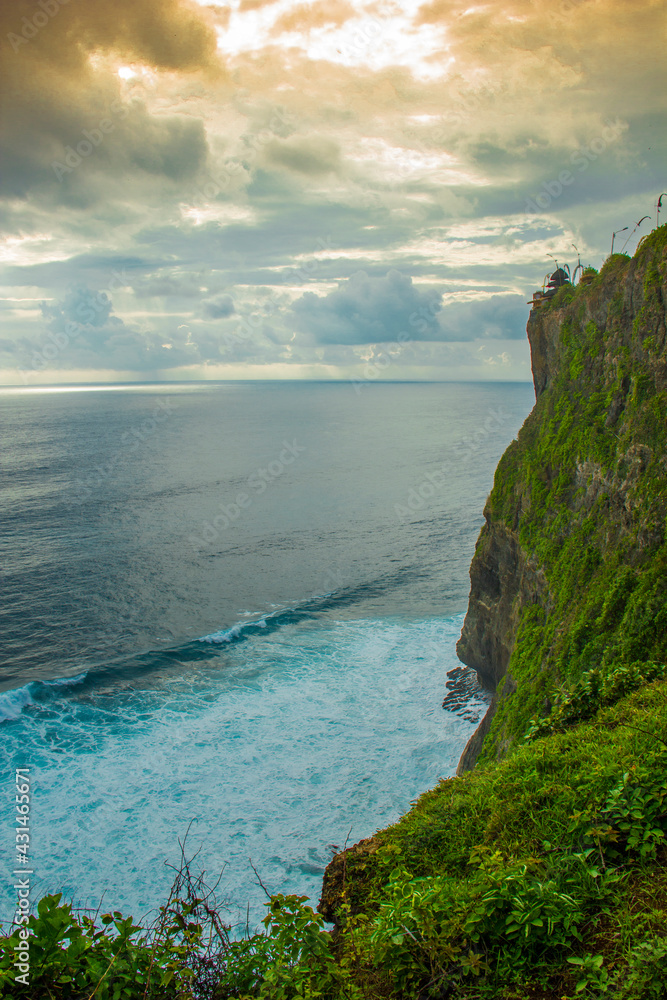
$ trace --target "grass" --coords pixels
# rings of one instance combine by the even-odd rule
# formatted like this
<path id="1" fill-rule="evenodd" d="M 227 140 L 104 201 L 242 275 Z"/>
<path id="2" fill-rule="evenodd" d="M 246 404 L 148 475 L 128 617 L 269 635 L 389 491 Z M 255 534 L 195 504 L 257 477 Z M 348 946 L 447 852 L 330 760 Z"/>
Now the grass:
<path id="1" fill-rule="evenodd" d="M 662 679 L 646 686 L 572 729 L 526 743 L 500 763 L 490 763 L 458 779 L 449 779 L 421 797 L 405 817 L 374 837 L 374 851 L 347 858 L 346 885 L 338 889 L 351 914 L 363 913 L 362 929 L 343 935 L 343 951 L 351 945 L 359 951 L 364 936 L 374 945 L 366 953 L 394 972 L 394 996 L 437 995 L 445 981 L 455 985 L 457 998 L 575 996 L 583 972 L 566 959 L 599 954 L 611 985 L 637 978 L 637 991 L 621 993 L 627 999 L 665 995 L 650 991 L 639 974 L 635 951 L 667 944 L 667 879 L 664 844 L 667 809 L 667 748 L 660 736 L 667 731 L 667 685 Z M 590 984 L 579 995 L 603 995 Z"/>

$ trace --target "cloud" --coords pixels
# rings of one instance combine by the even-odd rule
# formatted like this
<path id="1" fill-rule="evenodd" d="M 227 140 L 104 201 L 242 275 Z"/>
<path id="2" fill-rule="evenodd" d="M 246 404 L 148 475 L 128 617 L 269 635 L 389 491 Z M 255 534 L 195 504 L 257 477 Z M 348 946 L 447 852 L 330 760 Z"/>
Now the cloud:
<path id="1" fill-rule="evenodd" d="M 23 345 L 23 363 L 41 367 L 40 359 L 47 358 L 52 368 L 70 368 L 81 369 L 95 367 L 100 369 L 150 371 L 201 359 L 198 349 L 189 347 L 186 334 L 177 332 L 168 346 L 164 343 L 164 336 L 152 331 L 143 331 L 127 324 L 113 312 L 113 305 L 107 289 L 94 291 L 81 283 L 70 288 L 63 299 L 54 303 L 42 303 L 41 309 L 48 334 Z"/>
<path id="2" fill-rule="evenodd" d="M 98 338 L 99 332 L 123 326 L 121 319 L 112 315 L 112 301 L 106 290 L 94 292 L 81 284 L 70 289 L 63 300 L 55 305 L 42 302 L 41 309 L 49 330 L 54 333 L 62 333 L 87 339 Z"/>
<path id="3" fill-rule="evenodd" d="M 44 60 L 60 71 L 83 72 L 90 51 L 110 51 L 165 70 L 188 71 L 205 69 L 210 72 L 218 69 L 215 32 L 201 8 L 184 0 L 114 0 L 113 6 L 107 3 L 71 3 L 67 0 L 46 0 L 42 6 L 37 0 L 20 0 L 16 3 L 3 5 L 0 14 L 0 28 L 3 40 L 34 69 Z M 12 35 L 27 42 L 17 41 Z"/>
<path id="4" fill-rule="evenodd" d="M 474 132 L 476 118 L 486 131 L 492 113 L 500 131 L 506 135 L 520 129 L 540 136 L 551 135 L 557 144 L 564 140 L 575 141 L 605 115 L 622 116 L 653 106 L 664 106 L 664 5 L 661 0 L 650 0 L 640 5 L 629 5 L 623 0 L 568 0 L 545 5 L 523 0 L 492 0 L 473 6 L 466 0 L 434 0 L 421 6 L 415 22 L 446 28 L 447 44 L 455 69 L 442 86 L 466 119 L 465 124 Z"/>
<path id="5" fill-rule="evenodd" d="M 43 0 L 43 6 L 27 0 L 0 6 L 0 41 L 5 78 L 0 133 L 3 161 L 0 193 L 13 198 L 27 198 L 31 193 L 52 203 L 84 206 L 105 198 L 129 180 L 134 172 L 177 181 L 194 173 L 206 159 L 207 147 L 202 122 L 187 116 L 154 115 L 141 99 L 125 100 L 115 64 L 121 58 L 169 72 L 214 74 L 219 71 L 215 32 L 201 9 L 180 0 L 120 0 L 115 4 Z"/>
<path id="6" fill-rule="evenodd" d="M 437 339 L 453 342 L 466 342 L 478 339 L 493 340 L 499 339 L 524 340 L 527 315 L 526 299 L 522 296 L 509 294 L 485 296 L 465 302 L 455 302 L 444 308 L 440 320 L 441 336 Z"/>
<path id="7" fill-rule="evenodd" d="M 227 318 L 235 313 L 235 307 L 233 299 L 228 295 L 223 294 L 204 301 L 202 304 L 202 308 L 204 315 L 210 318 L 215 319 Z"/>
<path id="8" fill-rule="evenodd" d="M 2 280 L 4 339 L 35 351 L 73 322 L 79 325 L 54 365 L 145 372 L 197 366 L 200 377 L 232 358 L 241 364 L 350 365 L 373 349 L 385 352 L 402 332 L 412 337 L 396 364 L 437 368 L 460 349 L 471 360 L 474 337 L 497 359 L 525 338 L 526 300 L 549 268 L 548 252 L 573 263 L 575 242 L 585 262 L 600 266 L 612 232 L 651 212 L 664 183 L 666 68 L 661 54 L 664 0 L 557 0 L 546 7 L 531 0 L 429 0 L 419 6 L 343 0 L 241 0 L 240 4 L 207 7 L 208 0 L 15 0 L 0 7 L 0 46 L 6 84 L 3 90 L 0 256 L 8 262 Z M 114 269 L 127 269 L 128 281 L 112 293 L 115 311 L 95 301 Z M 607 121 L 619 121 L 617 139 L 602 142 Z M 234 329 L 255 318 L 250 335 L 234 339 Z"/>
<path id="9" fill-rule="evenodd" d="M 300 31 L 306 31 L 330 25 L 339 27 L 355 16 L 355 9 L 345 0 L 324 0 L 324 2 L 303 4 L 293 7 L 279 18 L 274 25 L 273 33 Z"/>
<path id="10" fill-rule="evenodd" d="M 207 158 L 207 146 L 202 122 L 182 118 L 154 119 L 139 101 L 125 107 L 115 98 L 96 116 L 68 112 L 58 117 L 58 109 L 53 109 L 48 134 L 41 130 L 41 124 L 32 119 L 31 128 L 16 131 L 4 148 L 4 166 L 0 194 L 14 198 L 26 198 L 31 194 L 50 203 L 87 207 L 113 196 L 120 199 L 131 181 L 146 183 L 151 179 L 159 178 L 166 182 L 178 182 L 194 175 Z"/>
<path id="11" fill-rule="evenodd" d="M 320 344 L 375 344 L 391 341 L 408 342 L 467 342 L 477 339 L 525 339 L 526 303 L 523 295 L 503 294 L 490 294 L 480 291 L 472 291 L 453 296 L 445 304 L 442 293 L 419 291 L 410 278 L 393 269 L 382 277 L 372 277 L 362 271 L 354 275 L 326 297 L 307 292 L 293 303 L 293 327 L 302 333 L 309 334 Z"/>
<path id="12" fill-rule="evenodd" d="M 264 154 L 264 163 L 270 166 L 281 166 L 300 174 L 315 177 L 338 171 L 341 164 L 341 152 L 338 143 L 326 137 L 302 137 L 296 136 L 286 140 L 274 140 L 266 146 Z"/>
<path id="13" fill-rule="evenodd" d="M 327 296 L 320 296 L 308 291 L 293 304 L 293 322 L 297 330 L 310 334 L 318 341 L 325 344 L 356 344 L 377 343 L 396 340 L 399 335 L 418 330 L 423 339 L 431 339 L 439 330 L 437 315 L 440 310 L 442 295 L 420 292 L 413 284 L 412 279 L 392 269 L 383 277 L 370 277 L 365 271 L 359 271 Z"/>
<path id="14" fill-rule="evenodd" d="M 142 317 L 140 324 L 125 321 L 114 313 L 111 293 L 115 296 L 124 277 L 120 276 L 106 289 L 97 291 L 82 283 L 71 286 L 61 300 L 40 303 L 45 328 L 39 333 L 19 340 L 20 364 L 38 370 L 44 367 L 44 359 L 52 369 L 97 367 L 107 370 L 149 372 L 167 372 L 175 368 L 232 361 L 264 363 L 280 359 L 284 344 L 289 339 L 282 330 L 274 330 L 268 321 L 277 313 L 270 301 L 263 305 L 266 296 L 261 297 L 250 321 L 237 317 L 234 302 L 229 295 L 217 295 L 203 302 L 203 312 L 208 318 L 218 321 L 213 325 L 191 315 L 187 319 L 168 314 L 148 322 Z"/>
<path id="15" fill-rule="evenodd" d="M 241 0 L 239 7 L 239 11 L 242 12 L 253 11 L 261 9 L 265 7 L 274 5 L 278 0 Z"/>
<path id="16" fill-rule="evenodd" d="M 144 298 L 159 297 L 200 298 L 202 293 L 202 284 L 204 280 L 202 273 L 158 272 L 136 283 L 134 287 L 134 292 L 137 297 Z"/>

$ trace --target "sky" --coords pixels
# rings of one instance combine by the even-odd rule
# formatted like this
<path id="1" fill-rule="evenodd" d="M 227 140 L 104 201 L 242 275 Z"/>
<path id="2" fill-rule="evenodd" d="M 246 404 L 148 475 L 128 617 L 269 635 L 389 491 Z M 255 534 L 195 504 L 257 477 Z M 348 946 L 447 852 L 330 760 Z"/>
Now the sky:
<path id="1" fill-rule="evenodd" d="M 667 6 L 664 0 L 460 0 L 314 0 L 205 0 L 0 0 L 0 55 L 2 70 L 0 209 L 0 384 L 17 384 L 247 378 L 486 380 L 529 380 L 528 299 L 555 263 L 602 265 L 617 229 L 615 249 L 630 252 L 655 223 L 656 198 L 666 188 Z"/>

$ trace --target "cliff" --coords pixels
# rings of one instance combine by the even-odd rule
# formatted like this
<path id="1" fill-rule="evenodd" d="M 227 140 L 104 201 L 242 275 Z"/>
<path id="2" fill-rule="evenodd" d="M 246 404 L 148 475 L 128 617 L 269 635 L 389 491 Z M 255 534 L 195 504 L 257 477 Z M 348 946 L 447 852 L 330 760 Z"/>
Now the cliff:
<path id="1" fill-rule="evenodd" d="M 564 286 L 552 301 L 531 310 L 527 328 L 537 404 L 499 463 L 472 565 L 469 606 L 457 652 L 463 662 L 477 670 L 481 683 L 496 693 L 486 718 L 462 755 L 458 773 L 472 768 L 484 745 L 484 757 L 501 756 L 534 715 L 547 713 L 561 688 L 569 688 L 589 668 L 667 656 L 665 513 L 667 504 L 667 354 L 665 342 L 665 265 L 666 226 L 646 238 L 633 260 L 619 254 L 611 258 L 590 285 Z"/>
<path id="2" fill-rule="evenodd" d="M 665 1000 L 667 977 L 667 547 L 664 534 L 667 509 L 667 226 L 644 239 L 634 257 L 612 256 L 589 283 L 564 287 L 531 312 L 528 322 L 536 405 L 499 463 L 472 564 L 469 606 L 457 653 L 494 695 L 489 711 L 462 756 L 458 775 L 424 794 L 397 823 L 334 857 L 325 874 L 319 912 L 335 925 L 332 940 L 341 987 L 330 996 L 539 1000 L 613 995 L 628 1000 Z"/>

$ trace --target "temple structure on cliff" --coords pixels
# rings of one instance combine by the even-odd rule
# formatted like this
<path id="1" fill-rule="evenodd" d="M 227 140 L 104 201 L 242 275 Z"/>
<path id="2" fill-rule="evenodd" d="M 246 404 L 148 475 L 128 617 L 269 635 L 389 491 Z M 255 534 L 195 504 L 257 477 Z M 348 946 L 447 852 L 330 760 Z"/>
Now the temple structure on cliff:
<path id="1" fill-rule="evenodd" d="M 533 299 L 527 303 L 534 308 L 551 299 L 562 286 L 571 284 L 570 278 L 567 272 L 561 267 L 557 267 L 554 272 L 546 277 L 543 285 L 543 289 L 535 291 Z"/>

